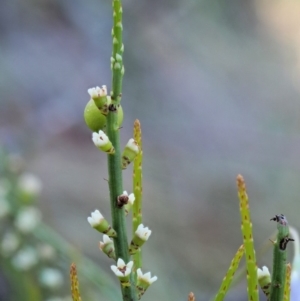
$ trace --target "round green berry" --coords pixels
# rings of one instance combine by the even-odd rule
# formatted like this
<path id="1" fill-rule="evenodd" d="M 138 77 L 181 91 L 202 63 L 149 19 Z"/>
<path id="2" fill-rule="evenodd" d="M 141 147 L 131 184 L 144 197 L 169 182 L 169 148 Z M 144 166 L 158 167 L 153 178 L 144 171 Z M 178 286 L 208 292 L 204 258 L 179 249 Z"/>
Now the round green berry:
<path id="1" fill-rule="evenodd" d="M 86 124 L 92 131 L 97 132 L 105 127 L 106 121 L 106 116 L 102 114 L 95 104 L 93 99 L 90 99 L 86 106 L 84 110 L 84 119 L 86 123 Z"/>
<path id="2" fill-rule="evenodd" d="M 90 99 L 86 106 L 84 110 L 84 119 L 86 123 L 87 126 L 94 132 L 105 129 L 106 125 L 106 116 L 102 114 L 102 113 L 95 104 L 94 100 Z M 123 121 L 123 110 L 121 106 L 121 104 L 118 109 L 118 124 L 120 127 Z"/>

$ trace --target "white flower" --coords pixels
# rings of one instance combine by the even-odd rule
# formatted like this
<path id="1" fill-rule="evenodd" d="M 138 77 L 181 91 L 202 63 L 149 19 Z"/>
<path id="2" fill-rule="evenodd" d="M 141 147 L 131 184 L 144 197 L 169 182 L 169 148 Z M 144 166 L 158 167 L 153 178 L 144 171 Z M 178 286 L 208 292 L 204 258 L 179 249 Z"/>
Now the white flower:
<path id="1" fill-rule="evenodd" d="M 52 289 L 58 288 L 58 287 L 62 286 L 63 282 L 63 276 L 61 272 L 57 269 L 51 268 L 44 268 L 40 274 L 40 278 L 39 279 L 42 285 L 43 285 Z"/>
<path id="2" fill-rule="evenodd" d="M 12 254 L 18 247 L 20 245 L 20 241 L 17 235 L 12 232 L 7 232 L 4 236 L 2 241 L 1 244 L 1 250 L 4 256 L 8 256 Z"/>
<path id="3" fill-rule="evenodd" d="M 88 89 L 87 91 L 91 98 L 94 98 L 103 97 L 107 95 L 107 89 L 106 85 L 104 85 L 100 88 L 101 87 L 97 86 L 93 88 Z"/>
<path id="4" fill-rule="evenodd" d="M 36 251 L 31 247 L 27 247 L 23 249 L 22 249 L 13 257 L 12 262 L 12 263 L 15 267 L 15 268 L 26 271 L 27 270 L 31 269 L 34 265 L 36 265 L 38 261 L 38 257 Z"/>
<path id="5" fill-rule="evenodd" d="M 257 269 L 257 273 L 258 279 L 268 276 L 269 278 L 270 274 L 270 273 L 267 267 L 265 266 L 263 266 L 262 269 L 258 268 Z"/>
<path id="6" fill-rule="evenodd" d="M 104 218 L 102 214 L 101 214 L 99 210 L 95 210 L 95 211 L 91 213 L 91 217 L 88 217 L 87 219 L 91 226 L 94 227 L 98 226 Z"/>
<path id="7" fill-rule="evenodd" d="M 125 147 L 129 148 L 131 150 L 137 154 L 139 153 L 139 147 L 136 141 L 132 138 L 130 139 L 129 140 Z"/>
<path id="8" fill-rule="evenodd" d="M 33 231 L 40 222 L 42 218 L 41 212 L 36 208 L 32 206 L 28 206 L 20 210 L 17 216 L 15 221 L 15 225 L 21 232 L 26 233 Z"/>
<path id="9" fill-rule="evenodd" d="M 145 241 L 147 241 L 150 236 L 152 232 L 148 227 L 144 227 L 144 225 L 142 224 L 140 224 L 137 229 L 135 233 L 139 238 Z"/>
<path id="10" fill-rule="evenodd" d="M 104 247 L 108 244 L 113 243 L 113 240 L 109 238 L 109 236 L 105 234 L 103 236 L 103 243 L 101 240 L 99 244 L 101 250 L 103 250 Z"/>
<path id="11" fill-rule="evenodd" d="M 42 183 L 40 179 L 33 174 L 29 173 L 25 173 L 21 175 L 18 180 L 18 186 L 20 190 L 25 192 L 31 195 L 39 195 L 41 191 L 42 187 Z"/>
<path id="12" fill-rule="evenodd" d="M 117 266 L 113 265 L 111 267 L 112 271 L 116 274 L 117 277 L 124 277 L 128 276 L 131 272 L 131 270 L 133 266 L 133 261 L 128 262 L 127 265 L 125 263 L 123 259 L 119 258 L 117 262 Z"/>
<path id="13" fill-rule="evenodd" d="M 92 135 L 92 141 L 94 142 L 95 146 L 100 147 L 104 146 L 105 145 L 109 142 L 108 136 L 101 130 L 97 133 L 98 132 L 94 132 Z"/>
<path id="14" fill-rule="evenodd" d="M 135 196 L 134 193 L 132 193 L 129 195 L 128 195 L 127 191 L 123 191 L 123 195 L 124 195 L 128 196 L 128 202 L 130 205 L 134 205 L 133 204 L 135 200 Z"/>
<path id="15" fill-rule="evenodd" d="M 148 283 L 149 285 L 156 281 L 158 279 L 157 276 L 153 276 L 151 279 L 151 274 L 150 272 L 143 274 L 140 268 L 136 270 L 138 271 L 137 272 L 138 280 Z"/>
<path id="16" fill-rule="evenodd" d="M 10 206 L 8 202 L 5 198 L 0 196 L 0 219 L 8 215 L 10 212 L 11 211 Z"/>

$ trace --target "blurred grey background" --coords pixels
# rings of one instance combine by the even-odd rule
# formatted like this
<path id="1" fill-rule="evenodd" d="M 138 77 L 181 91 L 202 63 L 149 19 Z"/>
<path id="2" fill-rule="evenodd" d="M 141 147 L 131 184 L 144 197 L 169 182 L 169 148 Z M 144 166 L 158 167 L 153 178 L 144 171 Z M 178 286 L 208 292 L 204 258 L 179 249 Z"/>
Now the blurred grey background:
<path id="1" fill-rule="evenodd" d="M 133 121 L 137 118 L 141 121 L 143 133 L 144 223 L 154 231 L 144 250 L 145 270 L 157 275 L 159 280 L 149 290 L 143 300 L 186 300 L 189 292 L 193 291 L 200 300 L 206 300 L 215 294 L 234 254 L 242 242 L 235 179 L 238 173 L 243 174 L 247 183 L 256 247 L 260 248 L 275 229 L 269 219 L 277 213 L 285 213 L 290 223 L 299 229 L 300 165 L 300 105 L 299 101 L 300 57 L 299 19 L 300 5 L 299 1 L 243 0 L 184 1 L 174 0 L 124 0 L 124 15 L 125 73 L 122 101 L 125 117 L 121 135 L 123 145 L 132 135 Z M 110 261 L 99 252 L 97 245 L 101 237 L 91 229 L 85 218 L 97 207 L 109 218 L 107 175 L 106 156 L 98 151 L 91 142 L 91 132 L 86 128 L 82 115 L 88 99 L 87 89 L 97 85 L 110 84 L 111 25 L 111 1 L 79 0 L 5 0 L 0 2 L 0 140 L 11 152 L 20 154 L 25 158 L 28 171 L 36 173 L 43 181 L 44 187 L 39 206 L 48 224 L 100 265 L 109 271 Z M 231 300 L 246 300 L 245 284 L 240 284 L 230 294 Z M 130 168 L 124 172 L 124 190 L 132 191 Z M 258 257 L 258 265 L 270 264 L 272 251 Z"/>

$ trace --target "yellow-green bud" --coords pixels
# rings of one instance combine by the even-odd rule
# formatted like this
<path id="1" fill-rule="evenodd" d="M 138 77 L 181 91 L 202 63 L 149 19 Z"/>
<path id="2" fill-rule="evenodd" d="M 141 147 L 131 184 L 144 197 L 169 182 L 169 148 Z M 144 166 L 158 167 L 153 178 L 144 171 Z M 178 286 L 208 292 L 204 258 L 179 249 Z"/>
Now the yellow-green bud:
<path id="1" fill-rule="evenodd" d="M 138 145 L 136 141 L 132 138 L 131 138 L 126 145 L 122 154 L 122 169 L 126 169 L 129 164 L 133 161 L 140 150 Z"/>

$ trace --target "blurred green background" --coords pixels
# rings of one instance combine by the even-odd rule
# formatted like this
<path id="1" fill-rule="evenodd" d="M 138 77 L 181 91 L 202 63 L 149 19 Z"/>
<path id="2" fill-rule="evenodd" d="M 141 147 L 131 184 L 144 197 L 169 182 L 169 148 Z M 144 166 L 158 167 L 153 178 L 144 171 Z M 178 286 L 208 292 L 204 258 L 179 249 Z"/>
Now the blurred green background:
<path id="1" fill-rule="evenodd" d="M 243 174 L 247 183 L 256 247 L 262 246 L 275 229 L 269 219 L 275 214 L 284 213 L 292 225 L 300 229 L 299 213 L 300 181 L 300 95 L 299 84 L 300 74 L 299 1 L 243 0 L 182 1 L 176 0 L 124 0 L 123 7 L 124 14 L 125 74 L 122 100 L 125 118 L 121 134 L 123 145 L 132 135 L 133 122 L 137 117 L 142 123 L 144 158 L 143 174 L 144 182 L 144 223 L 154 231 L 144 250 L 145 269 L 159 278 L 142 300 L 186 300 L 189 292 L 193 291 L 199 300 L 206 300 L 215 294 L 234 254 L 242 242 L 235 179 L 238 173 Z M 92 230 L 86 219 L 90 212 L 97 208 L 109 217 L 107 177 L 106 156 L 100 153 L 91 142 L 91 134 L 84 124 L 83 110 L 88 99 L 87 88 L 105 84 L 110 88 L 111 18 L 111 1 L 95 0 L 11 0 L 0 2 L 0 141 L 10 152 L 20 154 L 25 158 L 27 170 L 40 176 L 44 186 L 39 205 L 46 222 L 84 253 L 109 272 L 111 263 L 98 249 L 97 243 L 102 237 Z M 228 300 L 246 300 L 245 283 L 230 292 Z M 132 191 L 130 168 L 124 172 L 124 190 Z M 271 263 L 270 249 L 258 258 L 258 265 Z"/>

